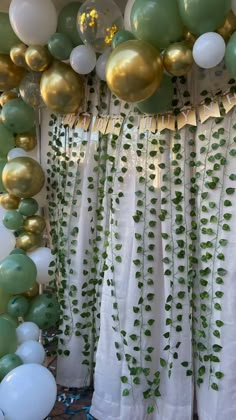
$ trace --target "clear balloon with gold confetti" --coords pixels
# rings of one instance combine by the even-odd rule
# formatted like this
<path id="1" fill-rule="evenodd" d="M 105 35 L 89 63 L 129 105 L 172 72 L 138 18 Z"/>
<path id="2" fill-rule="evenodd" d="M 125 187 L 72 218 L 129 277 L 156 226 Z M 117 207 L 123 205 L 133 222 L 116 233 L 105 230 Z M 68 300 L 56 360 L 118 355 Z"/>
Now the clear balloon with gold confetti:
<path id="1" fill-rule="evenodd" d="M 101 52 L 111 45 L 112 40 L 116 32 L 123 28 L 123 17 L 119 8 L 115 2 L 111 0 L 88 0 L 84 2 L 79 10 L 77 18 L 77 25 L 79 34 L 84 44 L 89 44 L 96 52 Z"/>

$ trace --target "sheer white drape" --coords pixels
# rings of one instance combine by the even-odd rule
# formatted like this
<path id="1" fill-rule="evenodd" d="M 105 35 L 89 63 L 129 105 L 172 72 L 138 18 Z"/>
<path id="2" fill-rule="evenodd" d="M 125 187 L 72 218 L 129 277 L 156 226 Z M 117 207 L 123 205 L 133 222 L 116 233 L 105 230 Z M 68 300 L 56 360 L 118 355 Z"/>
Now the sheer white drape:
<path id="1" fill-rule="evenodd" d="M 236 316 L 236 295 L 234 284 L 236 262 L 234 257 L 236 244 L 236 224 L 231 222 L 231 232 L 225 232 L 223 226 L 225 193 L 226 187 L 234 187 L 229 175 L 234 172 L 235 160 L 229 153 L 233 146 L 235 135 L 234 128 L 235 112 L 231 111 L 219 125 L 212 118 L 203 125 L 199 124 L 195 133 L 187 127 L 180 131 L 181 140 L 176 139 L 174 134 L 145 134 L 141 142 L 134 122 L 133 127 L 125 126 L 114 147 L 110 140 L 105 144 L 99 139 L 98 134 L 89 132 L 86 136 L 87 143 L 83 145 L 84 135 L 78 130 L 76 143 L 66 152 L 76 152 L 76 163 L 66 175 L 57 174 L 57 183 L 62 182 L 66 176 L 65 194 L 69 193 L 70 199 L 62 207 L 53 194 L 53 189 L 49 182 L 49 196 L 56 201 L 57 211 L 52 217 L 59 220 L 63 216 L 67 221 L 65 251 L 68 258 L 72 260 L 67 268 L 67 305 L 64 312 L 70 319 L 72 332 L 76 329 L 76 323 L 84 322 L 80 315 L 88 297 L 83 295 L 84 259 L 91 268 L 95 263 L 100 282 L 96 286 L 97 295 L 94 322 L 95 332 L 88 339 L 95 352 L 96 365 L 94 379 L 94 393 L 91 412 L 98 420 L 192 420 L 194 388 L 192 376 L 186 376 L 186 371 L 181 364 L 186 361 L 196 377 L 202 363 L 193 360 L 191 306 L 192 293 L 201 294 L 199 283 L 200 271 L 208 265 L 200 261 L 193 292 L 189 287 L 188 270 L 188 252 L 190 241 L 188 233 L 192 228 L 190 215 L 191 179 L 196 171 L 200 173 L 195 183 L 198 188 L 196 217 L 198 222 L 205 217 L 204 203 L 201 197 L 207 177 L 207 170 L 212 171 L 212 145 L 223 139 L 220 151 L 228 163 L 226 169 L 219 169 L 218 176 L 222 181 L 217 189 L 209 192 L 208 200 L 216 203 L 217 213 L 214 208 L 208 208 L 208 219 L 216 214 L 220 221 L 217 231 L 217 247 L 221 238 L 231 243 L 224 250 L 227 273 L 224 278 L 224 285 L 217 285 L 214 280 L 209 290 L 213 299 L 216 291 L 222 290 L 224 294 L 221 300 L 222 312 L 213 311 L 207 315 L 210 323 L 208 337 L 198 341 L 223 346 L 220 356 L 221 363 L 212 366 L 213 370 L 224 372 L 218 391 L 211 389 L 207 377 L 199 389 L 196 385 L 197 410 L 200 420 L 230 420 L 236 418 L 236 406 L 235 402 L 236 382 L 234 378 L 236 331 L 234 327 Z M 155 320 L 151 337 L 141 336 L 143 347 L 153 347 L 152 361 L 148 365 L 153 372 L 161 370 L 160 397 L 152 401 L 157 407 L 153 414 L 147 414 L 147 401 L 142 397 L 146 388 L 145 378 L 141 377 L 141 384 L 132 386 L 129 397 L 122 396 L 124 387 L 119 377 L 129 376 L 125 352 L 121 339 L 120 330 L 126 331 L 128 336 L 134 333 L 135 314 L 133 310 L 141 295 L 137 286 L 136 269 L 133 261 L 139 258 L 135 233 L 143 233 L 151 221 L 156 223 L 152 229 L 155 233 L 152 241 L 144 235 L 144 248 L 153 245 L 149 253 L 154 259 L 142 261 L 142 272 L 145 277 L 150 267 L 155 280 L 149 291 L 156 296 L 152 305 L 151 318 Z M 90 384 L 92 370 L 82 364 L 84 348 L 83 338 L 72 333 L 63 337 L 62 348 L 70 351 L 70 356 L 58 356 L 57 382 L 66 386 L 81 387 Z M 215 74 L 199 71 L 187 82 L 194 102 L 199 104 L 205 89 L 212 94 L 226 88 L 229 77 L 221 66 Z M 171 283 L 164 262 L 166 244 L 161 233 L 167 233 L 173 244 L 183 239 L 186 253 L 180 263 L 185 269 L 185 284 L 177 282 Z M 170 352 L 163 350 L 168 343 L 163 334 L 167 332 L 165 304 L 170 294 L 178 295 L 179 291 L 185 293 L 181 324 L 182 330 L 176 334 L 171 326 Z M 137 210 L 137 193 L 140 189 L 148 205 L 155 198 L 156 215 L 146 211 L 144 220 L 136 224 L 133 217 Z M 102 255 L 105 235 L 100 243 L 96 242 L 96 227 L 99 222 L 103 232 L 109 232 L 109 244 L 101 261 L 93 261 L 94 254 L 88 252 L 95 243 L 98 248 L 98 255 Z M 185 216 L 182 222 L 186 230 L 180 236 L 176 234 L 176 216 L 178 212 L 172 202 L 177 192 L 181 194 Z M 179 162 L 183 183 L 173 185 L 174 169 L 172 162 L 177 158 L 173 146 L 180 142 L 183 157 Z M 48 129 L 49 114 L 44 112 L 42 126 L 43 152 L 46 169 L 48 148 L 46 144 Z M 168 201 L 162 207 L 169 215 L 163 223 L 159 219 L 161 200 L 166 197 L 166 192 L 160 189 L 164 185 L 168 186 Z M 69 291 L 74 284 L 77 288 L 76 295 L 79 313 L 72 313 Z M 149 180 L 150 174 L 155 175 L 152 179 L 153 189 L 149 190 L 150 183 L 141 185 L 136 168 L 141 166 L 145 180 Z M 74 226 L 79 229 L 74 255 L 70 255 L 70 245 Z M 220 337 L 214 337 L 213 332 L 216 319 L 224 322 Z M 114 301 L 119 306 L 119 330 L 114 330 Z M 152 142 L 153 138 L 163 142 L 162 152 L 152 157 L 149 151 L 160 150 Z M 160 358 L 167 359 L 168 365 L 174 362 L 170 378 L 166 368 L 160 367 Z M 124 108 L 112 104 L 107 96 L 106 101 L 112 113 L 124 112 Z M 217 277 L 217 269 L 223 266 L 215 254 L 214 259 L 213 276 Z M 113 264 L 113 251 L 118 244 L 120 262 Z M 180 312 L 172 304 L 171 317 L 175 321 Z M 132 349 L 135 343 L 128 339 L 128 352 L 133 356 L 137 355 Z M 178 92 L 183 101 L 186 86 L 180 83 Z M 151 315 L 144 311 L 142 321 L 145 326 Z M 198 242 L 197 251 L 199 262 L 204 252 Z M 178 261 L 173 257 L 173 272 L 178 271 Z M 190 159 L 200 163 L 197 168 L 191 169 Z M 103 152 L 112 157 L 104 166 Z M 199 241 L 206 241 L 206 235 L 200 230 Z M 95 93 L 93 99 L 94 111 L 99 101 Z M 118 360 L 116 353 L 121 345 L 122 359 Z M 104 215 L 100 223 L 96 205 Z M 219 139 L 214 136 L 220 128 L 224 129 Z M 236 205 L 235 197 L 231 196 L 233 214 Z M 125 167 L 127 172 L 121 172 L 124 165 L 122 156 L 126 156 Z M 93 363 L 93 352 L 89 352 L 89 364 Z M 101 275 L 104 259 L 107 263 L 107 268 Z M 142 143 L 141 153 L 137 154 L 138 143 Z M 178 360 L 174 356 L 176 345 L 178 349 Z M 164 172 L 159 169 L 159 164 L 165 164 Z M 111 296 L 111 279 L 115 285 Z M 199 310 L 196 328 L 202 314 Z M 149 290 L 146 284 L 143 293 L 147 294 Z M 107 192 L 112 185 L 112 207 L 111 194 Z M 145 363 L 140 352 L 140 364 Z M 77 185 L 82 193 L 77 196 Z M 163 174 L 168 176 L 163 184 Z M 124 149 L 128 141 L 130 148 Z M 101 167 L 97 173 L 98 161 Z M 89 187 L 92 181 L 94 189 Z"/>

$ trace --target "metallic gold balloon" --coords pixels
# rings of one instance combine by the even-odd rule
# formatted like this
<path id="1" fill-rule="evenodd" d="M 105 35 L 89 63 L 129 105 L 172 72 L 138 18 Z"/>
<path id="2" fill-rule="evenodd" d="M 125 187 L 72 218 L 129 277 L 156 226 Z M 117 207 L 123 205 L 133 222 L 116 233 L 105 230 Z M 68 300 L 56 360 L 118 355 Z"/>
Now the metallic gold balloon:
<path id="1" fill-rule="evenodd" d="M 38 283 L 35 283 L 33 287 L 32 287 L 22 294 L 21 295 L 30 299 L 38 295 L 39 293 L 39 287 Z"/>
<path id="2" fill-rule="evenodd" d="M 1 206 L 7 210 L 13 210 L 18 209 L 20 202 L 21 201 L 19 197 L 14 196 L 7 193 L 0 195 L 0 202 Z"/>
<path id="3" fill-rule="evenodd" d="M 25 55 L 27 48 L 27 47 L 25 44 L 21 43 L 11 48 L 10 52 L 10 56 L 13 63 L 18 66 L 26 68 L 27 66 L 25 59 Z"/>
<path id="4" fill-rule="evenodd" d="M 25 133 L 21 134 L 18 134 L 15 139 L 16 148 L 17 147 L 21 148 L 28 152 L 33 150 L 36 147 L 37 143 L 37 139 L 35 135 L 30 133 Z"/>
<path id="5" fill-rule="evenodd" d="M 218 28 L 216 32 L 221 35 L 224 39 L 226 41 L 228 41 L 233 33 L 236 31 L 236 17 L 232 10 L 228 14 L 226 19 L 223 25 L 219 28 Z"/>
<path id="6" fill-rule="evenodd" d="M 111 91 L 121 99 L 128 102 L 137 102 L 145 100 L 155 92 L 159 86 L 161 82 L 163 74 L 163 67 L 161 57 L 158 51 L 148 43 L 138 40 L 129 40 L 117 46 L 111 54 L 108 60 L 106 71 L 106 77 L 108 85 Z"/>
<path id="7" fill-rule="evenodd" d="M 23 232 L 25 233 L 21 233 L 16 239 L 16 247 L 22 249 L 26 252 L 30 252 L 34 250 L 39 247 L 42 243 L 42 237 L 33 233 L 27 232 Z"/>
<path id="8" fill-rule="evenodd" d="M 184 33 L 184 37 L 187 44 L 190 48 L 192 48 L 197 39 L 197 36 L 196 36 L 186 29 Z"/>
<path id="9" fill-rule="evenodd" d="M 33 233 L 37 235 L 41 234 L 44 230 L 46 226 L 46 223 L 44 218 L 38 215 L 34 215 L 26 218 L 23 225 L 24 230 L 27 232 Z"/>
<path id="10" fill-rule="evenodd" d="M 0 97 L 0 104 L 2 107 L 9 101 L 13 99 L 16 99 L 18 96 L 16 92 L 10 91 L 5 91 L 7 92 L 3 92 Z"/>
<path id="11" fill-rule="evenodd" d="M 40 45 L 34 45 L 36 46 L 31 46 L 27 48 L 25 55 L 25 59 L 28 66 L 32 71 L 41 72 L 42 72 L 47 69 L 51 62 L 51 56 L 48 51 L 44 46 Z"/>
<path id="12" fill-rule="evenodd" d="M 0 91 L 3 91 L 10 90 L 17 87 L 20 83 L 25 74 L 25 69 L 22 68 L 17 66 L 11 61 L 10 56 L 2 54 L 0 54 Z"/>
<path id="13" fill-rule="evenodd" d="M 32 158 L 23 156 L 24 157 L 18 157 L 11 160 L 5 165 L 2 175 L 3 184 L 8 192 L 9 193 L 21 198 L 27 198 L 32 197 L 38 193 L 42 188 L 45 180 L 44 173 L 39 163 Z"/>
<path id="14" fill-rule="evenodd" d="M 52 111 L 64 114 L 73 113 L 78 110 L 84 98 L 84 86 L 83 79 L 76 73 L 71 69 L 72 68 L 64 63 L 55 61 L 51 67 L 43 73 L 41 80 L 40 87 L 41 95 L 46 106 Z"/>
<path id="15" fill-rule="evenodd" d="M 187 74 L 191 69 L 193 64 L 193 60 L 192 51 L 189 47 L 185 42 L 172 43 L 165 51 L 163 58 L 163 63 L 166 71 L 175 76 L 182 76 Z"/>

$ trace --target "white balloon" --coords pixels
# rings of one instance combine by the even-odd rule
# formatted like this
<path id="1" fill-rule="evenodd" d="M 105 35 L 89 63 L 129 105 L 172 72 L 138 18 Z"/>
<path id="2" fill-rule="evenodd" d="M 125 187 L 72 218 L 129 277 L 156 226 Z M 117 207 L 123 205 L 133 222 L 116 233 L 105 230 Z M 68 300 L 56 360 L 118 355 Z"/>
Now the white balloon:
<path id="1" fill-rule="evenodd" d="M 128 0 L 128 1 L 125 8 L 124 15 L 124 28 L 129 31 L 132 31 L 130 19 L 131 12 L 133 5 L 135 1 L 136 0 Z"/>
<path id="2" fill-rule="evenodd" d="M 96 66 L 96 73 L 98 77 L 102 80 L 106 81 L 106 65 L 109 57 L 111 53 L 111 51 L 110 50 L 106 50 L 103 54 L 100 55 L 97 61 Z"/>
<path id="3" fill-rule="evenodd" d="M 23 322 L 23 323 L 19 325 L 16 329 L 17 338 L 18 344 L 21 344 L 30 340 L 38 341 L 39 339 L 40 334 L 40 330 L 38 326 L 35 323 L 31 322 Z"/>
<path id="4" fill-rule="evenodd" d="M 8 161 L 9 161 L 15 158 L 24 156 L 28 156 L 28 154 L 24 149 L 20 148 L 14 148 L 10 150 L 7 157 Z"/>
<path id="5" fill-rule="evenodd" d="M 0 385 L 0 406 L 5 415 L 7 420 L 42 420 L 48 416 L 54 405 L 56 400 L 57 390 L 55 379 L 51 372 L 43 366 L 36 364 L 26 364 L 13 369 L 3 380 Z"/>
<path id="6" fill-rule="evenodd" d="M 197 65 L 205 69 L 213 68 L 219 64 L 223 59 L 225 54 L 226 46 L 225 42 L 222 36 L 217 33 L 213 32 L 209 32 L 202 35 L 197 39 L 194 45 L 193 50 L 193 58 Z"/>
<path id="7" fill-rule="evenodd" d="M 0 236 L 1 240 L 0 251 L 0 260 L 1 260 L 9 255 L 11 251 L 15 248 L 15 244 L 16 242 L 15 237 L 12 231 L 8 230 L 6 227 L 1 224 L 0 225 Z"/>
<path id="8" fill-rule="evenodd" d="M 16 354 L 20 357 L 24 364 L 34 363 L 39 364 L 43 364 L 45 357 L 45 350 L 41 343 L 38 342 L 33 340 L 28 340 L 30 341 L 23 342 L 17 349 L 15 353 Z"/>
<path id="9" fill-rule="evenodd" d="M 91 47 L 83 45 L 79 45 L 72 50 L 70 57 L 70 63 L 73 70 L 79 74 L 87 74 L 91 72 L 94 68 L 96 64 L 96 55 L 94 51 L 93 51 Z"/>
<path id="10" fill-rule="evenodd" d="M 236 15 L 236 0 L 232 0 L 232 4 L 231 7 L 234 14 Z"/>
<path id="11" fill-rule="evenodd" d="M 28 45 L 45 45 L 52 34 L 56 32 L 57 22 L 57 13 L 54 5 L 51 0 L 12 0 L 9 9 L 9 16 L 12 28 L 21 41 Z"/>
<path id="12" fill-rule="evenodd" d="M 36 266 L 37 270 L 37 276 L 36 280 L 38 284 L 47 284 L 50 280 L 50 278 L 48 272 L 48 271 L 53 268 L 50 268 L 50 264 L 55 261 L 55 257 L 52 254 L 50 248 L 42 247 L 40 247 L 33 251 L 27 254 L 32 259 Z"/>

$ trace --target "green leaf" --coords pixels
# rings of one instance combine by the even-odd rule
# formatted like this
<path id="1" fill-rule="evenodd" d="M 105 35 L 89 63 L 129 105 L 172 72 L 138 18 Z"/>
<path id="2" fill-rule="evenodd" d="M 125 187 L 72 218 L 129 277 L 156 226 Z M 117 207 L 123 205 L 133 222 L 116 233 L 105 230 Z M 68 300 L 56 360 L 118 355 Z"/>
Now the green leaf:
<path id="1" fill-rule="evenodd" d="M 216 391 L 220 390 L 219 389 L 218 385 L 216 383 L 212 383 L 211 386 L 212 389 Z"/>
<path id="2" fill-rule="evenodd" d="M 215 344 L 212 346 L 214 352 L 220 352 L 222 350 L 222 346 Z"/>
<path id="3" fill-rule="evenodd" d="M 128 382 L 128 378 L 126 376 L 122 376 L 121 379 L 122 384 L 123 383 L 127 383 Z"/>
<path id="4" fill-rule="evenodd" d="M 182 362 L 181 365 L 184 367 L 188 367 L 189 363 L 190 362 L 184 361 L 186 362 Z"/>
<path id="5" fill-rule="evenodd" d="M 122 395 L 125 396 L 129 396 L 130 393 L 129 388 L 128 390 L 127 388 L 123 390 Z"/>
<path id="6" fill-rule="evenodd" d="M 153 405 L 149 405 L 147 408 L 147 414 L 149 414 L 153 413 L 155 409 Z"/>
<path id="7" fill-rule="evenodd" d="M 164 369 L 167 365 L 167 363 L 165 359 L 161 358 L 160 359 L 160 364 Z"/>
<path id="8" fill-rule="evenodd" d="M 221 379 L 225 376 L 224 375 L 222 372 L 219 371 L 215 372 L 215 374 L 216 378 L 220 380 Z"/>
<path id="9" fill-rule="evenodd" d="M 235 190 L 235 188 L 227 188 L 226 190 L 226 194 L 229 195 L 230 195 L 234 194 Z"/>

